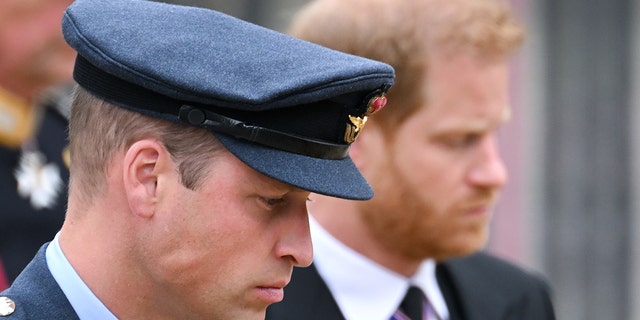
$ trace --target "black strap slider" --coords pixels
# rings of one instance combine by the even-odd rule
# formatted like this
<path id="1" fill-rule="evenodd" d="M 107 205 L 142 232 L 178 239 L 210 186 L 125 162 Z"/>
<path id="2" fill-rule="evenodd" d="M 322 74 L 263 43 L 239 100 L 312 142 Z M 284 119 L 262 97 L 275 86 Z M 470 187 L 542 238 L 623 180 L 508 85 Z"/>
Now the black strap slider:
<path id="1" fill-rule="evenodd" d="M 181 120 L 186 122 L 192 125 L 199 126 L 203 124 L 206 119 L 206 116 L 202 110 L 187 106 L 182 106 L 180 110 L 179 116 Z"/>

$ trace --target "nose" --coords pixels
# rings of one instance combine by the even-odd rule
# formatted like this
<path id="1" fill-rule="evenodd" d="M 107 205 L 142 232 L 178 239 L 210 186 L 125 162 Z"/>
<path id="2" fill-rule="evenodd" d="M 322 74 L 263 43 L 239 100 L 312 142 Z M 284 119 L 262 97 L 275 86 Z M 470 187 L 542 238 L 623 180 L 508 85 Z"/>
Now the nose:
<path id="1" fill-rule="evenodd" d="M 508 175 L 506 167 L 499 151 L 497 137 L 492 135 L 484 138 L 479 147 L 477 156 L 468 175 L 468 179 L 469 183 L 477 187 L 496 189 L 500 188 L 506 184 L 508 180 Z"/>
<path id="2" fill-rule="evenodd" d="M 295 208 L 291 208 L 292 212 L 284 217 L 282 236 L 277 245 L 276 250 L 276 254 L 279 258 L 290 260 L 294 266 L 301 267 L 306 267 L 311 264 L 313 257 L 313 251 L 311 239 L 308 214 L 305 200 L 304 204 Z"/>

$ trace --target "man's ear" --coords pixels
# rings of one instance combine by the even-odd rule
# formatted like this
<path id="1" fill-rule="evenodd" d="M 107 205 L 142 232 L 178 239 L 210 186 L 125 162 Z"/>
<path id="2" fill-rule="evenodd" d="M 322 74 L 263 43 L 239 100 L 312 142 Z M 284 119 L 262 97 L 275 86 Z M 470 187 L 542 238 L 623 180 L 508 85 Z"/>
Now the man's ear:
<path id="1" fill-rule="evenodd" d="M 123 182 L 126 195 L 132 213 L 142 217 L 150 217 L 154 214 L 158 199 L 158 183 L 160 174 L 166 172 L 169 159 L 168 153 L 164 147 L 156 140 L 140 140 L 131 145 L 126 151 L 123 162 Z"/>

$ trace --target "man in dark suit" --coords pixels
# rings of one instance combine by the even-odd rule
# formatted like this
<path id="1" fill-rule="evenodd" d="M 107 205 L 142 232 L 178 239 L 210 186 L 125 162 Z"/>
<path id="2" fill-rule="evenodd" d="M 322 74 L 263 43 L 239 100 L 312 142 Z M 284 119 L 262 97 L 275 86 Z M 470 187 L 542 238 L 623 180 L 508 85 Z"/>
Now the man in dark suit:
<path id="1" fill-rule="evenodd" d="M 549 319 L 555 318 L 546 283 L 524 272 L 516 266 L 482 253 L 476 253 L 465 257 L 450 259 L 436 265 L 436 279 L 448 311 L 448 316 L 440 319 L 462 319 L 473 320 L 496 319 L 526 320 Z M 306 268 L 295 268 L 291 282 L 285 289 L 285 301 L 269 306 L 266 319 L 295 320 L 299 319 L 316 320 L 365 319 L 355 316 L 347 318 L 341 310 L 328 287 L 313 264 Z M 373 319 L 388 319 L 381 315 L 369 317 Z"/>
<path id="2" fill-rule="evenodd" d="M 77 52 L 73 74 L 78 86 L 74 95 L 69 125 L 71 159 L 67 215 L 59 233 L 46 244 L 7 290 L 0 293 L 0 318 L 11 319 L 264 319 L 267 305 L 281 300 L 294 266 L 309 266 L 312 254 L 306 203 L 310 192 L 352 199 L 370 199 L 374 193 L 347 154 L 351 143 L 362 130 L 372 104 L 380 109 L 385 103 L 384 95 L 393 82 L 394 70 L 387 64 L 331 50 L 206 9 L 137 0 L 76 0 L 66 10 L 61 24 L 65 39 Z"/>
<path id="3" fill-rule="evenodd" d="M 492 210 L 500 190 L 507 180 L 507 171 L 498 152 L 496 132 L 509 117 L 508 59 L 521 44 L 523 33 L 506 6 L 497 0 L 317 0 L 308 5 L 295 18 L 290 31 L 292 35 L 341 51 L 382 61 L 394 66 L 398 79 L 388 95 L 390 106 L 369 119 L 366 130 L 353 145 L 350 154 L 375 191 L 374 199 L 362 202 L 335 199 L 314 195 L 310 196 L 311 229 L 315 259 L 310 269 L 295 269 L 292 281 L 285 289 L 285 301 L 270 306 L 267 311 L 268 320 L 312 319 L 386 320 L 391 319 L 554 319 L 554 314 L 547 285 L 540 277 L 492 256 L 478 252 L 486 242 Z"/>

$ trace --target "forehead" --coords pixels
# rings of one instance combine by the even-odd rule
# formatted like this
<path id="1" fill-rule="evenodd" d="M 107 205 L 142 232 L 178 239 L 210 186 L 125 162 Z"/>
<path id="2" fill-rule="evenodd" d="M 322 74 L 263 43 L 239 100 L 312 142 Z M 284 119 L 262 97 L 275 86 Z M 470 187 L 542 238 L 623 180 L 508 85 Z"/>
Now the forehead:
<path id="1" fill-rule="evenodd" d="M 489 58 L 468 54 L 449 55 L 443 54 L 433 54 L 428 56 L 428 62 L 423 77 L 424 82 L 422 87 L 423 94 L 432 99 L 453 92 L 450 98 L 456 97 L 455 96 L 478 100 L 501 97 L 506 96 L 509 72 L 508 67 L 508 59 L 501 57 L 493 57 Z"/>
<path id="2" fill-rule="evenodd" d="M 465 123 L 486 126 L 488 121 L 493 122 L 503 122 L 508 120 L 510 113 L 508 83 L 508 63 L 506 59 L 501 60 L 491 59 L 480 59 L 473 56 L 436 56 L 431 58 L 421 86 L 422 107 L 417 110 L 413 117 L 422 117 L 431 121 L 433 126 L 452 125 L 460 121 L 465 121 Z"/>
<path id="3" fill-rule="evenodd" d="M 72 0 L 2 0 L 0 3 L 0 16 L 17 20 L 21 18 L 36 15 L 42 13 L 48 12 L 59 15 L 61 18 L 64 9 L 72 3 Z"/>

